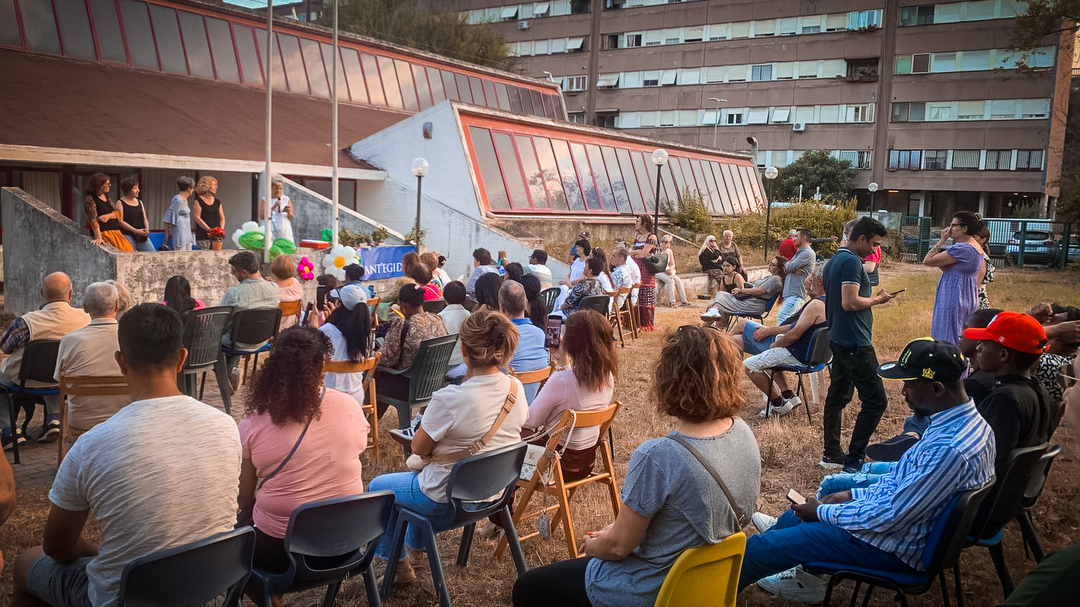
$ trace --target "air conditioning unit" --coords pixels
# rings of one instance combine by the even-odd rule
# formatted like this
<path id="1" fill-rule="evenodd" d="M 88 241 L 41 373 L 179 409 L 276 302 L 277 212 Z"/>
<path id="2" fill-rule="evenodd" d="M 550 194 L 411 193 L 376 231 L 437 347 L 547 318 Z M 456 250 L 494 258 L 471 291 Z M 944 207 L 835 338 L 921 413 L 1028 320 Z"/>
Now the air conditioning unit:
<path id="1" fill-rule="evenodd" d="M 518 29 L 521 30 L 525 30 L 529 29 L 531 23 L 527 20 L 521 20 L 519 21 L 518 22 Z"/>
<path id="2" fill-rule="evenodd" d="M 796 132 L 804 132 L 805 130 L 805 124 L 803 123 L 797 123 L 797 122 L 793 124 L 793 131 Z"/>

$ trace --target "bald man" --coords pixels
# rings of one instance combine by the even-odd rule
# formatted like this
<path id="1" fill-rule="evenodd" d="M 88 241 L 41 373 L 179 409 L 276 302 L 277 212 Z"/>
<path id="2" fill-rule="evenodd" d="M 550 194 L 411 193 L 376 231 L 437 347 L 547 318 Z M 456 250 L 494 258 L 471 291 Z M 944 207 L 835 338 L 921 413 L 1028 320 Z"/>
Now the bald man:
<path id="1" fill-rule="evenodd" d="M 62 272 L 56 272 L 46 276 L 43 280 L 40 293 L 46 304 L 41 309 L 29 312 L 13 321 L 0 342 L 0 350 L 9 356 L 0 363 L 0 382 L 10 386 L 18 386 L 18 375 L 23 356 L 23 350 L 30 341 L 40 339 L 61 339 L 66 335 L 89 324 L 91 319 L 83 310 L 71 307 L 72 287 L 70 278 Z M 38 440 L 45 441 L 55 440 L 59 432 L 59 399 L 56 395 L 44 397 L 46 412 L 45 430 Z M 8 449 L 12 444 L 12 421 L 7 407 L 0 406 L 0 426 L 3 430 L 3 449 Z M 27 387 L 40 387 L 46 385 L 27 381 Z M 19 433 L 16 438 L 21 442 L 26 439 Z"/>

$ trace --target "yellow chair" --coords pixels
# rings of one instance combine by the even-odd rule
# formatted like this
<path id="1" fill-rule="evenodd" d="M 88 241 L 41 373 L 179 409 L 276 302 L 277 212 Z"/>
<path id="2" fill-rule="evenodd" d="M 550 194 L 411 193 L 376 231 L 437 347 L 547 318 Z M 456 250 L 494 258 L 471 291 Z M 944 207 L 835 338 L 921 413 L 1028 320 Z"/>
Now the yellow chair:
<path id="1" fill-rule="evenodd" d="M 328 361 L 324 363 L 324 373 L 366 373 L 364 389 L 367 402 L 372 404 L 362 404 L 362 411 L 371 413 L 371 422 L 370 444 L 374 449 L 376 462 L 380 461 L 378 417 L 375 404 L 377 400 L 375 375 L 374 371 L 381 357 L 381 352 L 356 363 L 348 361 Z"/>
<path id="2" fill-rule="evenodd" d="M 279 302 L 279 308 L 282 312 L 282 321 L 289 317 L 296 317 L 296 325 L 299 325 L 302 317 L 303 307 L 303 300 L 294 300 L 292 301 L 287 301 Z"/>
<path id="3" fill-rule="evenodd" d="M 713 545 L 705 545 L 684 550 L 669 571 L 657 596 L 654 607 L 694 605 L 713 605 L 719 607 L 735 607 L 740 571 L 746 547 L 746 535 L 740 531 Z"/>
<path id="4" fill-rule="evenodd" d="M 512 369 L 510 374 L 518 379 L 523 385 L 538 384 L 537 391 L 541 390 L 553 371 L 554 369 L 554 363 L 551 363 L 547 366 L 532 370 L 519 371 Z"/>
<path id="5" fill-rule="evenodd" d="M 75 433 L 73 428 L 69 427 L 67 422 L 68 412 L 68 396 L 130 396 L 131 391 L 126 378 L 122 376 L 104 376 L 98 377 L 86 376 L 80 377 L 70 376 L 62 372 L 60 379 L 60 435 L 58 441 L 57 467 L 61 464 L 69 447 L 67 443 L 69 439 L 73 440 L 84 432 Z"/>

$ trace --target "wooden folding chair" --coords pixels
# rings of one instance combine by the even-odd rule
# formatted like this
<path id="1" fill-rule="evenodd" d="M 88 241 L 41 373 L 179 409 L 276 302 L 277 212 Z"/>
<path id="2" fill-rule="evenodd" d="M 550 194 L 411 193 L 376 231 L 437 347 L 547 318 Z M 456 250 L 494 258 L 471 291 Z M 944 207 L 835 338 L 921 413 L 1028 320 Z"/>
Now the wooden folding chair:
<path id="1" fill-rule="evenodd" d="M 328 361 L 324 363 L 324 373 L 367 373 L 364 383 L 365 397 L 368 403 L 362 404 L 362 411 L 371 413 L 371 431 L 368 443 L 374 447 L 376 462 L 380 460 L 378 417 L 376 406 L 377 399 L 375 375 L 374 371 L 381 357 L 381 352 L 377 352 L 372 356 L 356 363 L 348 361 Z"/>
<path id="2" fill-rule="evenodd" d="M 617 336 L 621 347 L 625 347 L 625 343 L 623 334 L 622 321 L 625 314 L 626 319 L 632 330 L 633 324 L 633 319 L 630 307 L 630 298 L 631 288 L 623 287 L 615 291 L 605 293 L 612 298 L 612 304 L 609 308 L 608 320 L 612 325 L 613 329 L 617 331 Z M 622 305 L 619 305 L 620 298 L 623 298 Z M 637 338 L 632 332 L 630 337 Z"/>
<path id="3" fill-rule="evenodd" d="M 126 378 L 122 376 L 78 377 L 69 376 L 65 373 L 61 373 L 60 382 L 60 436 L 58 441 L 58 453 L 57 466 L 59 467 L 67 452 L 67 441 L 71 434 L 70 429 L 67 423 L 68 405 L 67 400 L 69 396 L 99 396 L 130 395 L 131 391 Z"/>
<path id="4" fill-rule="evenodd" d="M 281 311 L 282 320 L 291 316 L 296 316 L 296 325 L 299 325 L 302 317 L 303 305 L 302 300 L 296 300 L 292 301 L 285 301 L 279 302 L 279 308 Z"/>
<path id="5" fill-rule="evenodd" d="M 554 363 L 550 363 L 548 366 L 532 370 L 519 371 L 512 369 L 510 374 L 514 377 L 518 378 L 523 385 L 539 384 L 537 388 L 537 393 L 541 390 L 553 371 L 554 369 Z"/>
<path id="6" fill-rule="evenodd" d="M 514 528 L 521 530 L 520 521 L 525 518 L 534 518 L 546 513 L 552 517 L 550 528 L 554 529 L 562 522 L 564 529 L 564 537 L 571 559 L 583 556 L 578 550 L 570 508 L 570 500 L 577 489 L 587 484 L 599 482 L 607 485 L 614 516 L 618 515 L 620 504 L 618 485 L 615 475 L 608 431 L 621 404 L 616 401 L 604 409 L 588 411 L 565 411 L 556 426 L 550 431 L 544 454 L 540 459 L 532 476 L 527 482 L 519 480 L 518 487 L 525 489 L 514 509 L 513 520 Z M 556 449 L 567 435 L 578 429 L 599 426 L 599 438 L 597 447 L 604 469 L 603 473 L 595 470 L 583 479 L 566 483 L 560 464 L 560 451 Z M 528 505 L 535 492 L 555 497 L 556 503 L 533 512 L 527 512 Z M 508 545 L 505 536 L 497 547 L 495 556 L 499 558 Z M 519 536 L 522 541 L 539 535 L 539 531 Z"/>
<path id="7" fill-rule="evenodd" d="M 370 315 L 370 322 L 371 328 L 370 343 L 375 344 L 376 333 L 379 322 L 377 314 L 377 309 L 381 301 L 381 297 L 376 297 L 366 301 Z"/>
<path id="8" fill-rule="evenodd" d="M 640 326 L 640 307 L 638 300 L 634 300 L 631 295 L 627 300 L 626 304 L 630 311 L 630 326 L 632 335 L 635 340 L 638 336 L 638 329 Z M 641 283 L 639 282 L 633 285 L 631 292 L 636 289 L 639 293 L 639 299 L 640 297 L 640 293 Z"/>

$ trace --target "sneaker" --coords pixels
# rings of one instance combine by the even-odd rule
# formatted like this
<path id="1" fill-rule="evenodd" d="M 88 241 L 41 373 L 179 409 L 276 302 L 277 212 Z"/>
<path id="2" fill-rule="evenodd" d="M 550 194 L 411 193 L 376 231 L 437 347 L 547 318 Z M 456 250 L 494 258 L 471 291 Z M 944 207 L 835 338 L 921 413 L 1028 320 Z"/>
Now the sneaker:
<path id="1" fill-rule="evenodd" d="M 770 516 L 760 512 L 753 513 L 751 518 L 752 522 L 759 533 L 764 533 L 776 524 L 779 518 Z"/>
<path id="2" fill-rule="evenodd" d="M 785 405 L 790 405 L 791 408 L 801 405 L 803 401 L 801 399 L 798 395 L 793 395 L 792 397 L 785 399 Z"/>
<path id="3" fill-rule="evenodd" d="M 718 309 L 711 307 L 707 310 L 701 315 L 701 319 L 704 320 L 713 319 L 719 317 L 720 313 Z"/>
<path id="4" fill-rule="evenodd" d="M 412 427 L 404 429 L 393 429 L 389 430 L 389 433 L 396 442 L 405 446 L 411 446 L 411 442 L 415 435 L 415 429 Z"/>
<path id="5" fill-rule="evenodd" d="M 854 474 L 862 472 L 863 461 L 860 459 L 856 460 L 846 459 L 843 466 L 843 472 L 849 474 Z"/>
<path id="6" fill-rule="evenodd" d="M 866 455 L 870 458 L 877 461 L 898 461 L 903 454 L 918 441 L 920 437 L 914 433 L 903 433 L 885 441 L 867 446 L 866 450 Z"/>
<path id="7" fill-rule="evenodd" d="M 775 417 L 784 415 L 791 411 L 791 410 L 795 405 L 792 401 L 788 400 L 789 401 L 783 401 L 781 405 L 763 408 L 759 413 L 759 417 L 765 418 L 766 417 Z"/>
<path id="8" fill-rule="evenodd" d="M 687 301 L 680 304 L 680 307 L 685 308 L 694 308 L 697 306 Z"/>
<path id="9" fill-rule="evenodd" d="M 60 431 L 60 423 L 58 417 L 49 416 L 45 424 L 44 430 L 37 440 L 39 442 L 53 442 L 59 437 Z"/>
<path id="10" fill-rule="evenodd" d="M 796 602 L 809 603 L 820 603 L 824 601 L 827 584 L 824 578 L 805 572 L 800 566 L 762 579 L 757 582 L 758 586 L 767 592 Z"/>
<path id="11" fill-rule="evenodd" d="M 705 294 L 699 294 L 698 296 L 697 294 L 697 299 L 702 300 L 710 300 L 714 298 L 714 296 Z"/>
<path id="12" fill-rule="evenodd" d="M 832 456 L 824 455 L 819 464 L 822 468 L 829 469 L 842 469 L 844 466 L 844 456 Z"/>
<path id="13" fill-rule="evenodd" d="M 2 442 L 3 450 L 9 450 L 13 447 L 13 442 L 11 434 L 4 433 L 0 439 Z M 16 435 L 18 441 L 20 445 L 27 441 L 21 432 Z"/>

